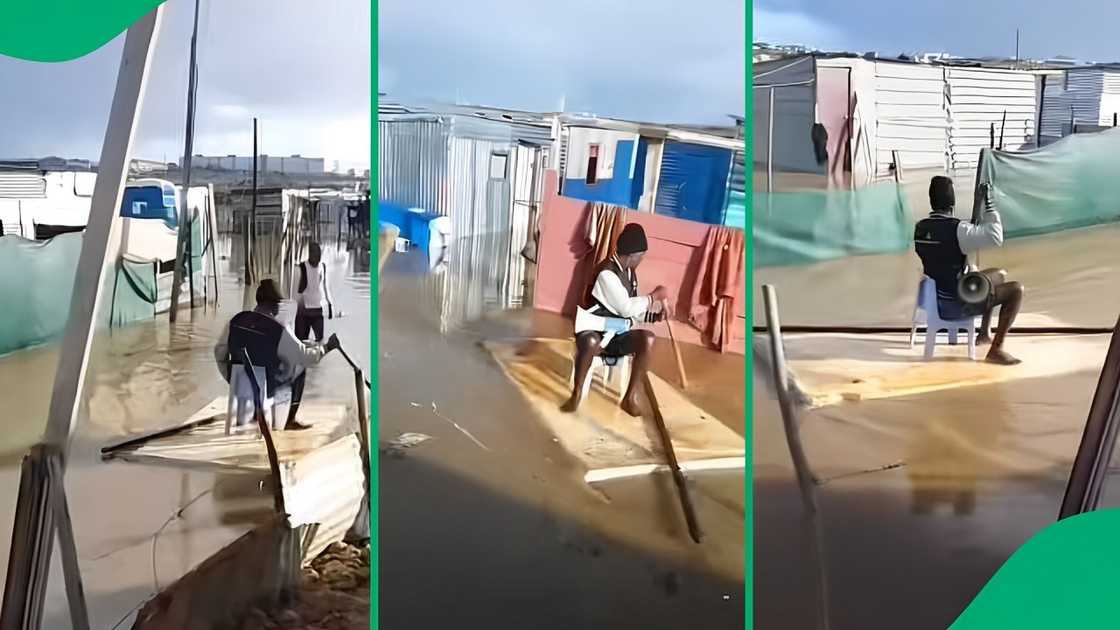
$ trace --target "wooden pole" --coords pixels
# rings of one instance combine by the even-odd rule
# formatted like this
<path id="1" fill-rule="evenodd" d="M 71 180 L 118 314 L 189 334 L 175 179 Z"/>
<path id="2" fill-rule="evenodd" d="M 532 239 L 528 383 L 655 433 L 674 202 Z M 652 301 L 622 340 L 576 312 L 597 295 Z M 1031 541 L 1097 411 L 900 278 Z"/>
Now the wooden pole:
<path id="1" fill-rule="evenodd" d="M 55 533 L 58 533 L 73 629 L 85 630 L 88 626 L 78 564 L 65 496 L 64 476 L 67 451 L 84 386 L 90 346 L 108 261 L 115 265 L 119 251 L 118 216 L 137 121 L 141 112 L 147 76 L 163 10 L 160 4 L 129 27 L 124 44 L 110 114 L 99 163 L 101 168 L 95 186 L 78 262 L 78 270 L 53 385 L 43 443 L 34 447 L 23 463 L 0 622 L 2 630 L 29 630 L 40 627 Z"/>
<path id="2" fill-rule="evenodd" d="M 815 514 L 818 509 L 814 489 L 815 482 L 808 463 L 801 440 L 792 398 L 790 392 L 788 373 L 782 340 L 776 292 L 772 285 L 763 285 L 762 290 L 770 345 L 772 368 L 779 405 L 788 445 L 800 488 L 805 509 L 809 514 Z"/>
<path id="3" fill-rule="evenodd" d="M 177 321 L 184 266 L 188 275 L 191 309 L 194 305 L 193 268 L 191 247 L 193 218 L 190 211 L 189 194 L 191 179 L 196 81 L 196 57 L 199 7 L 200 0 L 195 0 L 192 36 L 191 35 L 186 114 L 185 147 L 182 166 L 183 174 L 183 197 L 179 215 L 179 221 L 177 233 L 176 262 L 174 269 L 169 319 L 172 324 Z"/>
<path id="4" fill-rule="evenodd" d="M 682 391 L 688 388 L 687 379 L 681 352 L 674 335 L 670 317 L 668 315 L 668 304 L 666 299 L 663 303 L 664 313 L 666 314 L 665 321 L 669 334 L 676 361 L 678 373 L 680 379 Z"/>
<path id="5" fill-rule="evenodd" d="M 677 488 L 690 536 L 697 543 L 701 543 L 702 535 L 685 479 L 677 460 L 670 436 L 667 429 L 656 398 L 648 373 L 643 375 L 643 382 L 653 414 L 653 418 L 665 452 L 665 456 Z"/>

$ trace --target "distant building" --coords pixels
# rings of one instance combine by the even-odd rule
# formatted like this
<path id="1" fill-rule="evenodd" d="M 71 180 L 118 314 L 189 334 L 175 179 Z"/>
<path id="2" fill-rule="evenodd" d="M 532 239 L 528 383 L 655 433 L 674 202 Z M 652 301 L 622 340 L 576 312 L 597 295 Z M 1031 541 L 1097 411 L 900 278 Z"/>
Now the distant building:
<path id="1" fill-rule="evenodd" d="M 326 171 L 324 158 L 305 157 L 296 154 L 288 157 L 263 155 L 258 158 L 258 171 L 264 173 L 276 173 L 290 175 L 323 175 Z M 202 168 L 212 170 L 242 171 L 251 172 L 253 168 L 253 157 L 231 155 L 222 156 L 210 156 L 196 155 L 192 157 L 192 168 Z"/>

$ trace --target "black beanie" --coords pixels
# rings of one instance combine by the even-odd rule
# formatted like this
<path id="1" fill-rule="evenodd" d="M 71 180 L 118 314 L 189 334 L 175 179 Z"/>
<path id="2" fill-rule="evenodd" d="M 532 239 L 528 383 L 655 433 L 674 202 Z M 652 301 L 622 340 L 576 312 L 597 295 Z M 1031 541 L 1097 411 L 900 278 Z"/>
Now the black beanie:
<path id="1" fill-rule="evenodd" d="M 648 251 L 648 245 L 644 230 L 639 224 L 633 223 L 629 223 L 624 227 L 619 236 L 617 241 L 616 250 L 619 255 L 628 255 Z"/>
<path id="2" fill-rule="evenodd" d="M 279 304 L 284 300 L 273 279 L 263 279 L 256 290 L 256 302 L 259 304 Z"/>
<path id="3" fill-rule="evenodd" d="M 955 205 L 955 199 L 952 180 L 948 177 L 942 176 L 934 176 L 931 180 L 929 190 L 929 195 L 931 208 L 936 211 L 953 209 Z"/>

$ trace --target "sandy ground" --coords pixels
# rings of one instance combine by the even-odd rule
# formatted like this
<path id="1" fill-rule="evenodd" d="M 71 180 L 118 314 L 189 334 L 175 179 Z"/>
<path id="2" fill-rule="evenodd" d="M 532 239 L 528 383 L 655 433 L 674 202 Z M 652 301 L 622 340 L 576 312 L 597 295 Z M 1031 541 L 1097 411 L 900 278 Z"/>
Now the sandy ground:
<path id="1" fill-rule="evenodd" d="M 146 432 L 181 420 L 214 398 L 225 395 L 226 387 L 213 363 L 212 346 L 225 320 L 241 308 L 245 295 L 239 284 L 240 253 L 229 240 L 221 242 L 222 290 L 219 312 L 197 310 L 170 327 L 166 315 L 154 320 L 96 334 L 87 376 L 87 395 L 81 407 L 71 450 L 67 481 L 80 561 L 93 628 L 127 627 L 131 616 L 144 600 L 267 517 L 271 501 L 254 475 L 200 473 L 181 469 L 101 461 L 99 449 L 128 435 Z M 0 442 L 3 464 L 0 468 L 0 541 L 10 542 L 21 456 L 43 431 L 58 351 L 56 344 L 0 356 L 0 397 L 5 403 L 6 432 Z M 337 332 L 349 353 L 369 370 L 369 272 L 355 272 L 347 255 L 328 246 L 326 257 L 333 271 L 337 300 L 348 316 L 327 322 L 327 332 Z M 341 358 L 332 357 L 316 368 L 308 382 L 307 398 L 338 398 L 339 386 L 352 393 L 352 374 Z M 43 628 L 69 628 L 60 567 L 55 554 Z M 0 554 L 0 568 L 6 566 L 7 552 Z"/>
<path id="2" fill-rule="evenodd" d="M 365 630 L 370 627 L 370 550 L 368 546 L 356 547 L 345 544 L 337 544 L 328 549 L 304 569 L 300 593 L 296 601 L 280 610 L 268 612 L 257 610 L 251 611 L 240 630 Z"/>
<path id="3" fill-rule="evenodd" d="M 433 438 L 401 451 L 383 451 L 380 467 L 380 624 L 385 629 L 488 628 L 611 628 L 674 629 L 684 627 L 731 629 L 743 627 L 743 474 L 718 472 L 690 474 L 693 495 L 706 536 L 702 545 L 690 542 L 670 478 L 660 475 L 611 482 L 591 488 L 583 480 L 584 468 L 560 446 L 529 403 L 480 344 L 486 340 L 567 335 L 571 326 L 561 319 L 527 309 L 507 310 L 489 280 L 493 260 L 479 255 L 486 247 L 464 247 L 453 253 L 444 275 L 427 274 L 422 253 L 393 254 L 383 272 L 380 307 L 380 439 L 384 444 L 406 433 L 420 433 Z M 741 436 L 744 399 L 742 359 L 691 347 L 685 349 L 692 398 Z M 665 380 L 675 379 L 671 349 L 658 341 L 655 371 Z M 467 430 L 484 448 L 455 428 L 452 422 Z"/>
<path id="4" fill-rule="evenodd" d="M 1016 377 L 927 391 L 912 391 L 873 400 L 844 401 L 800 412 L 801 432 L 812 472 L 822 481 L 815 491 L 822 510 L 816 519 L 806 520 L 768 374 L 754 374 L 755 628 L 813 629 L 826 614 L 833 630 L 940 629 L 949 626 L 1003 562 L 1032 535 L 1055 521 L 1099 373 L 1099 361 L 1088 360 L 1048 373 L 1025 367 Z M 1023 319 L 1087 326 L 1112 326 L 1120 309 L 1120 294 L 1113 289 L 1118 257 L 1113 246 L 1120 227 L 1106 226 L 1051 236 L 1011 241 L 1003 250 L 982 253 L 982 263 L 1004 266 L 1028 287 Z M 772 283 L 777 287 L 784 324 L 909 325 L 919 270 L 916 257 L 911 254 L 857 258 L 805 267 L 755 270 L 755 284 Z M 1049 359 L 1014 336 L 1006 347 L 1040 363 Z M 1120 483 L 1106 483 L 1103 507 L 1120 506 Z M 1069 364 L 1070 356 L 1053 356 L 1059 367 Z M 939 366 L 960 365 L 944 355 Z M 851 361 L 864 355 L 854 352 L 839 358 Z M 817 551 L 812 542 L 818 534 L 823 542 Z M 1093 344 L 1089 338 L 1067 343 Z M 798 338 L 802 350 L 811 342 Z M 821 584 L 829 596 L 822 603 Z"/>

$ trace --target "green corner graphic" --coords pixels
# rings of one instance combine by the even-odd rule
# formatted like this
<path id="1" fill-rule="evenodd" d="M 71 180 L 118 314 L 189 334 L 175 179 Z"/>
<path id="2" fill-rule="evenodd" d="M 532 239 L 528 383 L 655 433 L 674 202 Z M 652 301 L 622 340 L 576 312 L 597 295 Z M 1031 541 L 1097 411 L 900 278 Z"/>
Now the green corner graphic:
<path id="1" fill-rule="evenodd" d="M 1115 609 L 1117 568 L 1120 564 L 1120 544 L 1116 543 L 1120 525 L 1120 510 L 1112 509 L 1088 513 L 1063 520 L 1042 530 L 1021 547 L 998 571 L 954 624 L 950 630 L 986 630 L 1006 628 L 1019 630 L 1069 628 L 1116 628 L 1117 614 Z"/>
<path id="2" fill-rule="evenodd" d="M 124 31 L 141 17 L 163 2 L 163 0 L 114 0 L 110 2 L 96 2 L 88 0 L 7 0 L 0 5 L 0 54 L 31 61 L 50 62 L 63 62 L 81 57 L 97 49 Z"/>

